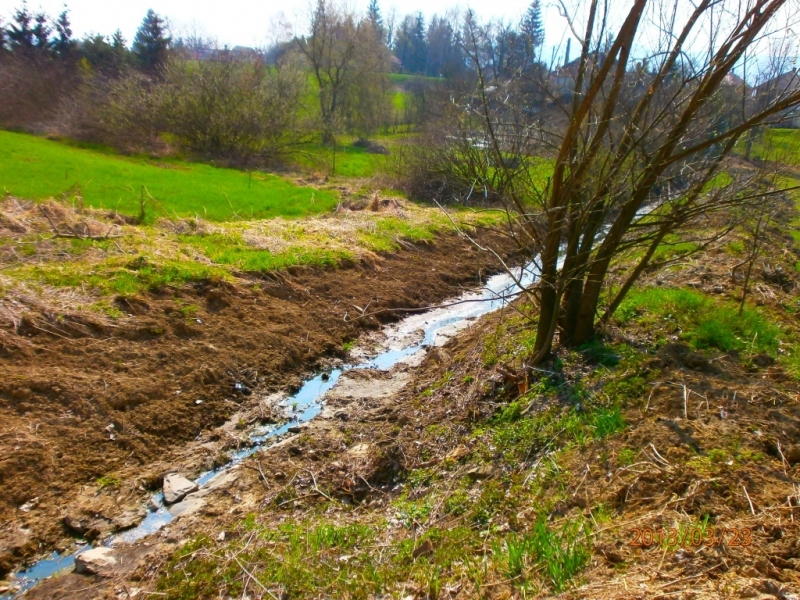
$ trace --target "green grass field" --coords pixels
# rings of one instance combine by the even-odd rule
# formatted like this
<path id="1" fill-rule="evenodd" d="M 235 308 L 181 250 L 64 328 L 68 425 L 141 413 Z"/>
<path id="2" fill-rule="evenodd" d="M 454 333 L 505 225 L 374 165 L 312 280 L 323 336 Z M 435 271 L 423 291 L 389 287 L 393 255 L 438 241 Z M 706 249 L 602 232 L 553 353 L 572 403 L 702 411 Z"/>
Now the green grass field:
<path id="1" fill-rule="evenodd" d="M 298 217 L 325 212 L 335 207 L 338 198 L 331 192 L 298 186 L 277 176 L 258 172 L 251 175 L 241 171 L 179 161 L 120 156 L 82 148 L 23 134 L 0 131 L 0 187 L 5 193 L 27 199 L 39 200 L 74 192 L 78 188 L 85 204 L 91 207 L 113 209 L 126 214 L 139 214 L 141 198 L 150 195 L 157 200 L 149 211 L 152 219 L 153 209 L 167 216 L 200 217 L 214 221 L 279 217 Z"/>
<path id="2" fill-rule="evenodd" d="M 779 162 L 789 165 L 800 165 L 800 130 L 794 129 L 775 129 L 767 129 L 755 140 L 751 149 L 751 158 L 755 158 Z M 745 140 L 744 138 L 737 144 L 737 150 L 742 156 L 745 152 Z"/>
<path id="3" fill-rule="evenodd" d="M 364 148 L 352 146 L 353 141 L 357 139 L 352 136 L 343 136 L 337 140 L 335 159 L 335 171 L 333 167 L 334 154 L 332 148 L 321 144 L 309 145 L 305 147 L 305 153 L 296 160 L 301 168 L 314 169 L 341 177 L 358 178 L 367 178 L 386 171 L 396 159 L 395 150 L 399 147 L 401 140 L 409 138 L 405 133 L 385 136 L 375 136 L 370 139 L 389 148 L 391 155 L 369 154 Z"/>

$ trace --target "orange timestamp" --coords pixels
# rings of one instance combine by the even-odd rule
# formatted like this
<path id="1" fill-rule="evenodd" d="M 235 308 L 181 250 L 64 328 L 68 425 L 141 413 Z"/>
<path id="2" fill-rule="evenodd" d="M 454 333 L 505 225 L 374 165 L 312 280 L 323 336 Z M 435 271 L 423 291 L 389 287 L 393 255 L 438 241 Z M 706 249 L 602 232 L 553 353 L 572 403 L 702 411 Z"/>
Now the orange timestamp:
<path id="1" fill-rule="evenodd" d="M 750 546 L 752 542 L 751 530 L 747 528 L 692 527 L 679 529 L 675 528 L 633 528 L 633 538 L 628 545 L 635 547 L 649 547 L 654 545 L 663 546 L 691 546 L 695 547 L 706 546 Z"/>

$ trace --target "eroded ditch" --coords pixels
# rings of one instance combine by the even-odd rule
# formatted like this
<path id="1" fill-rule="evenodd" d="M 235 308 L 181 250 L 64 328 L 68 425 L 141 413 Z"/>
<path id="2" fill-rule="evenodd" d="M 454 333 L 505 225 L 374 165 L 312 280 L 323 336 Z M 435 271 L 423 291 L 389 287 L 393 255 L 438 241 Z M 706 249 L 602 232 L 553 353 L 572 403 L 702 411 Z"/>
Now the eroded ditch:
<path id="1" fill-rule="evenodd" d="M 326 394 L 335 389 L 343 375 L 350 371 L 369 369 L 388 371 L 404 361 L 411 367 L 417 365 L 428 348 L 441 345 L 479 317 L 501 308 L 518 295 L 522 286 L 528 286 L 535 281 L 538 273 L 534 262 L 515 270 L 513 274 L 503 273 L 489 278 L 481 290 L 467 293 L 427 311 L 411 315 L 398 322 L 383 329 L 376 349 L 357 349 L 350 353 L 354 360 L 317 374 L 303 383 L 298 391 L 280 400 L 279 404 L 286 411 L 287 419 L 277 426 L 256 426 L 248 432 L 249 446 L 234 452 L 227 464 L 201 474 L 195 481 L 200 493 L 213 487 L 217 478 L 256 452 L 267 450 L 286 434 L 317 417 L 323 410 Z M 79 544 L 72 553 L 55 553 L 14 574 L 15 589 L 0 596 L 4 600 L 15 597 L 32 588 L 42 580 L 73 567 L 77 555 L 90 548 L 91 544 Z M 147 515 L 137 526 L 105 540 L 102 545 L 111 546 L 120 543 L 133 543 L 160 530 L 186 509 L 185 500 L 169 507 L 164 505 L 163 492 L 152 497 Z"/>

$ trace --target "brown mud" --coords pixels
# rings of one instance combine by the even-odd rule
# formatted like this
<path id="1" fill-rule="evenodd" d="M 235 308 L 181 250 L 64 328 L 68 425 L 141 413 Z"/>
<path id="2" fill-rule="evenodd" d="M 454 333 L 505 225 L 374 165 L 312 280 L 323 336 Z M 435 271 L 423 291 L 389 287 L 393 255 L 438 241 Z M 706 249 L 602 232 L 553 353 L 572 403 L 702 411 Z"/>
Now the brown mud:
<path id="1" fill-rule="evenodd" d="M 43 311 L 29 311 L 13 333 L 6 327 L 0 348 L 0 540 L 0 576 L 42 551 L 71 547 L 73 536 L 96 539 L 132 526 L 144 515 L 144 501 L 160 484 L 160 478 L 177 463 L 196 472 L 226 462 L 225 451 L 242 443 L 237 431 L 247 423 L 233 422 L 201 440 L 206 446 L 188 460 L 182 448 L 204 432 L 220 426 L 250 405 L 249 420 L 270 421 L 273 417 L 259 400 L 271 393 L 295 389 L 310 372 L 345 354 L 343 346 L 362 332 L 403 316 L 397 309 L 426 306 L 478 285 L 485 276 L 499 269 L 496 260 L 455 235 L 441 235 L 434 243 L 415 245 L 376 260 L 328 270 L 293 268 L 286 272 L 230 283 L 207 281 L 135 297 L 116 297 L 115 304 L 127 316 L 110 325 L 80 313 L 56 315 Z M 510 251 L 508 240 L 484 230 L 478 238 Z"/>

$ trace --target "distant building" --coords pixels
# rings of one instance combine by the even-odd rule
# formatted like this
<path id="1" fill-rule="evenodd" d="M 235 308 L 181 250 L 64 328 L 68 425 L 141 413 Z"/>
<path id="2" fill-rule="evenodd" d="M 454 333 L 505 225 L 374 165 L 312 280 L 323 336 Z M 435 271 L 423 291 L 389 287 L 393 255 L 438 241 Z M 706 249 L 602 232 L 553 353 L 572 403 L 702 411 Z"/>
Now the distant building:
<path id="1" fill-rule="evenodd" d="M 800 70 L 792 69 L 752 88 L 750 95 L 756 106 L 766 106 L 800 91 Z M 800 128 L 800 110 L 796 107 L 786 110 L 781 116 L 780 127 Z"/>

